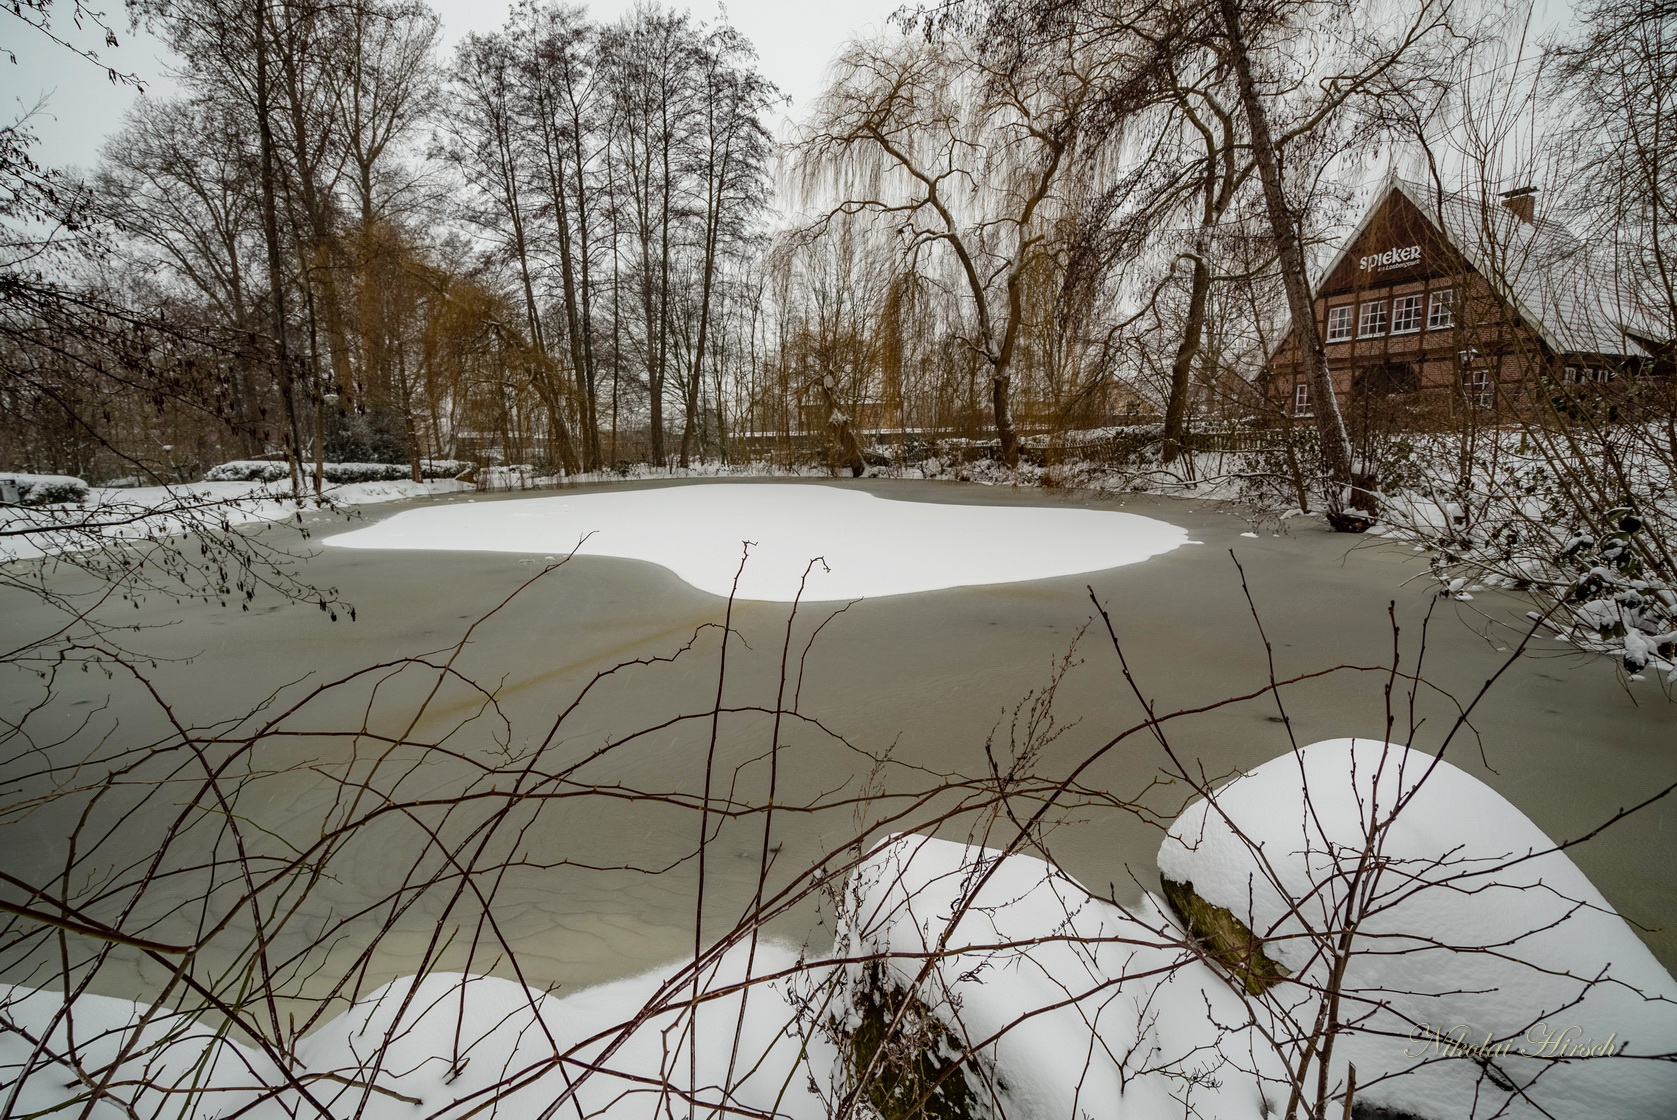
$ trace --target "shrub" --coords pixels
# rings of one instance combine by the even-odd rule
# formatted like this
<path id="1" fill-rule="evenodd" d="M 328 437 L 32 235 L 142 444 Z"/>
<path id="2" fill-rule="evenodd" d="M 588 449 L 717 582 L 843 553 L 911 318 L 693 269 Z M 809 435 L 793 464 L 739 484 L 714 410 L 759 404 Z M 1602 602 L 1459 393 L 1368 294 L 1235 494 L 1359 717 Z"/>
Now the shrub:
<path id="1" fill-rule="evenodd" d="M 369 463 L 325 463 L 322 468 L 323 479 L 334 484 L 358 482 L 397 481 L 411 478 L 411 466 L 407 464 Z M 278 482 L 290 476 L 287 463 L 271 461 L 234 461 L 211 468 L 205 475 L 203 481 L 215 482 L 236 481 L 259 482 Z M 421 476 L 428 480 L 455 478 L 474 468 L 474 463 L 458 460 L 421 460 Z M 305 477 L 312 476 L 312 468 L 305 468 Z"/>
<path id="2" fill-rule="evenodd" d="M 81 502 L 87 497 L 89 486 L 84 480 L 71 476 L 6 473 L 0 475 L 0 483 L 9 483 L 18 489 L 18 504 L 30 506 Z"/>

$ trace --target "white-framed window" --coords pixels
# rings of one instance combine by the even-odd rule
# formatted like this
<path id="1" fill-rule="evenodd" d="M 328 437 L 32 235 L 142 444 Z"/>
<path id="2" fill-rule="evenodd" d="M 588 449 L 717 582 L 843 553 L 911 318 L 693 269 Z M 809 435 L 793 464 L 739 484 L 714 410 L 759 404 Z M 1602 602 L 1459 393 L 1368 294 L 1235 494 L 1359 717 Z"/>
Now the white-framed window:
<path id="1" fill-rule="evenodd" d="M 1387 303 L 1383 300 L 1361 304 L 1358 329 L 1358 338 L 1378 336 L 1386 333 L 1387 321 Z"/>
<path id="2" fill-rule="evenodd" d="M 1395 298 L 1392 304 L 1392 316 L 1391 333 L 1396 334 L 1418 332 L 1421 328 L 1421 295 L 1409 295 Z"/>
<path id="3" fill-rule="evenodd" d="M 1491 382 L 1490 371 L 1484 368 L 1463 370 L 1463 392 L 1470 403 L 1477 407 L 1490 408 L 1494 402 L 1494 389 Z"/>
<path id="4" fill-rule="evenodd" d="M 1308 416 L 1312 414 L 1310 404 L 1308 384 L 1302 382 L 1295 385 L 1292 404 L 1292 412 L 1294 416 Z"/>
<path id="5" fill-rule="evenodd" d="M 1614 380 L 1614 370 L 1608 367 L 1572 366 L 1564 367 L 1563 381 L 1568 384 L 1606 383 Z"/>
<path id="6" fill-rule="evenodd" d="M 1430 293 L 1427 323 L 1427 330 L 1447 329 L 1453 327 L 1455 322 L 1453 313 L 1454 301 L 1454 289 L 1446 289 Z"/>
<path id="7" fill-rule="evenodd" d="M 1352 329 L 1352 308 L 1350 304 L 1329 308 L 1327 322 L 1326 341 L 1330 342 L 1341 341 L 1351 338 Z"/>

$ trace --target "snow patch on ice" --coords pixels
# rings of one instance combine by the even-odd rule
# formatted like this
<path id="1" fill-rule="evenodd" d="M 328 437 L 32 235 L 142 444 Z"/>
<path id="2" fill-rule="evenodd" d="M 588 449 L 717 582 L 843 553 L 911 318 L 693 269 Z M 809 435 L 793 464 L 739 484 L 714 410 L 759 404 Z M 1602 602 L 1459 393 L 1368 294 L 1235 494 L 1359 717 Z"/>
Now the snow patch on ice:
<path id="1" fill-rule="evenodd" d="M 1161 521 L 1122 512 L 1062 508 L 954 505 L 888 500 L 863 492 L 813 485 L 702 484 L 693 486 L 580 494 L 407 510 L 377 524 L 329 538 L 327 545 L 354 548 L 465 550 L 538 554 L 569 552 L 630 558 L 662 565 L 699 590 L 726 597 L 739 572 L 738 599 L 788 602 L 797 597 L 804 572 L 810 568 L 805 601 L 840 600 L 1065 576 L 1137 563 L 1189 543 L 1185 530 Z M 742 542 L 752 542 L 749 560 L 741 573 Z"/>

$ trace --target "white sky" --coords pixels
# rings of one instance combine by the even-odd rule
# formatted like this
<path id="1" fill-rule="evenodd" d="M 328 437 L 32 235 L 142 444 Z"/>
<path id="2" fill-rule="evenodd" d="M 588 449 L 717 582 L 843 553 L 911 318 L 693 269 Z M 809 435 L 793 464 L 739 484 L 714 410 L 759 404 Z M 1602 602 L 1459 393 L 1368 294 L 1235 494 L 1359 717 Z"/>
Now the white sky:
<path id="1" fill-rule="evenodd" d="M 15 66 L 0 53 L 0 119 L 10 121 L 46 95 L 48 106 L 33 124 L 41 140 L 36 157 L 46 164 L 92 166 L 103 138 L 120 127 L 122 115 L 136 95 L 130 88 L 110 85 L 100 68 L 67 52 L 0 9 L 0 50 L 16 54 Z M 793 100 L 793 113 L 806 109 L 820 88 L 827 65 L 851 36 L 880 30 L 904 0 L 735 0 L 725 5 L 729 20 L 757 46 L 762 72 Z M 95 51 L 114 68 L 139 75 L 153 96 L 168 96 L 171 84 L 165 74 L 168 64 L 160 45 L 147 35 L 128 36 L 125 25 L 118 23 L 119 49 L 106 49 L 94 28 L 79 32 L 70 24 L 68 0 L 54 4 L 55 32 Z M 443 20 L 446 50 L 465 32 L 492 30 L 503 24 L 510 6 L 504 2 L 479 3 L 472 0 L 432 0 Z M 587 5 L 596 19 L 613 19 L 633 6 L 633 0 L 597 0 Z M 668 7 L 689 9 L 697 21 L 714 22 L 720 13 L 716 0 L 687 4 L 673 1 Z M 121 22 L 121 4 L 108 0 L 108 7 Z"/>

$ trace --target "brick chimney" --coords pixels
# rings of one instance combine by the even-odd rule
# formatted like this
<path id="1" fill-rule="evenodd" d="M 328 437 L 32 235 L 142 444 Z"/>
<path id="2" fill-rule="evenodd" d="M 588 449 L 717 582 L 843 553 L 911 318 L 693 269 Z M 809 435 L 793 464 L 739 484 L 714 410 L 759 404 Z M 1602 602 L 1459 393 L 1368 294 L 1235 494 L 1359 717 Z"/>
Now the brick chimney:
<path id="1" fill-rule="evenodd" d="M 1501 193 L 1502 205 L 1516 216 L 1521 221 L 1527 224 L 1535 224 L 1535 196 L 1538 188 L 1527 186 Z"/>

